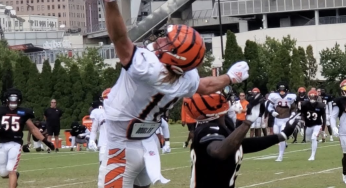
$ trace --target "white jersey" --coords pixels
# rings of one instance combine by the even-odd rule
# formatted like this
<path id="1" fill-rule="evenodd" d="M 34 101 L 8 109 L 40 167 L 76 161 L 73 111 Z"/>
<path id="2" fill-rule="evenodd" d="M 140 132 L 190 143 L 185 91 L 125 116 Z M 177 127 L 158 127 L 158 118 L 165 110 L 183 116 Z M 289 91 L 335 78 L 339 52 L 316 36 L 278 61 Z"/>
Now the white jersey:
<path id="1" fill-rule="evenodd" d="M 90 117 L 92 120 L 92 125 L 90 137 L 90 140 L 96 140 L 97 135 L 98 131 L 100 135 L 99 136 L 98 145 L 99 147 L 104 146 L 106 146 L 107 140 L 106 130 L 105 121 L 105 114 L 104 109 L 100 108 L 99 109 L 95 109 L 91 111 Z"/>
<path id="2" fill-rule="evenodd" d="M 160 121 L 162 116 L 165 111 L 172 108 L 175 102 L 184 97 L 191 97 L 197 90 L 199 83 L 199 76 L 196 69 L 187 72 L 177 80 L 174 84 L 164 83 L 161 80 L 165 77 L 164 73 L 167 71 L 164 64 L 160 62 L 155 54 L 143 48 L 137 48 L 133 55 L 133 59 L 127 67 L 123 67 L 119 78 L 109 94 L 107 99 L 104 102 L 104 106 L 107 120 L 128 122 L 134 119 L 137 119 L 147 123 L 156 122 Z"/>
<path id="3" fill-rule="evenodd" d="M 268 100 L 271 101 L 274 106 L 274 108 L 279 107 L 277 106 L 284 108 L 291 108 L 291 105 L 295 102 L 296 98 L 296 94 L 290 93 L 289 92 L 286 96 L 282 97 L 281 96 L 279 93 L 272 93 L 268 96 Z M 273 110 L 274 109 L 269 109 L 269 111 Z M 271 106 L 270 104 L 269 106 Z"/>

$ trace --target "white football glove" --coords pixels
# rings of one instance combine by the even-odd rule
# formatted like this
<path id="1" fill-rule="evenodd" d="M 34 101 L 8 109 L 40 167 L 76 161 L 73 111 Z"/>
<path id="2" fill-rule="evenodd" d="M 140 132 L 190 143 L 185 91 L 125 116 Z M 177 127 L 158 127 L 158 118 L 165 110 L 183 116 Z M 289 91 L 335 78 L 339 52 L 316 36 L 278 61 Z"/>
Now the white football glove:
<path id="1" fill-rule="evenodd" d="M 276 117 L 280 114 L 274 111 L 270 114 L 274 117 Z"/>
<path id="2" fill-rule="evenodd" d="M 90 140 L 88 144 L 88 148 L 91 150 L 97 151 L 98 149 L 97 145 L 96 145 L 95 141 L 91 140 Z"/>
<path id="3" fill-rule="evenodd" d="M 240 83 L 245 80 L 249 77 L 248 70 L 249 72 L 249 67 L 246 61 L 240 61 L 231 66 L 227 73 L 227 74 L 230 78 L 233 84 L 234 83 Z"/>

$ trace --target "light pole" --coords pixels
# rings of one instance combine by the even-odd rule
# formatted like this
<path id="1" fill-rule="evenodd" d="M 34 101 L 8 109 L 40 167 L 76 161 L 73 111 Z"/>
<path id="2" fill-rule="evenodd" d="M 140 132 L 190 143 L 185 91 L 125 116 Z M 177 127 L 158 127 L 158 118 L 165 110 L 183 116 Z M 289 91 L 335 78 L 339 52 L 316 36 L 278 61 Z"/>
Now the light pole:
<path id="1" fill-rule="evenodd" d="M 221 53 L 222 59 L 224 59 L 224 55 L 223 42 L 223 35 L 222 26 L 221 15 L 221 11 L 220 0 L 218 0 L 218 6 L 219 22 L 220 35 L 221 45 Z"/>

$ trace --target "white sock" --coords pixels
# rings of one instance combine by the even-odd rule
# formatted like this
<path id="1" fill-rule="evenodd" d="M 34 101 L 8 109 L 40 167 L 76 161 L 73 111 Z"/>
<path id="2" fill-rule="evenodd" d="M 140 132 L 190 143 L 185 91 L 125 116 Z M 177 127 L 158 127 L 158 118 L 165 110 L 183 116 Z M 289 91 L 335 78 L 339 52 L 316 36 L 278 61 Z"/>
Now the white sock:
<path id="1" fill-rule="evenodd" d="M 313 157 L 315 157 L 316 152 L 317 148 L 317 143 L 318 143 L 316 139 L 312 139 L 311 142 L 312 142 L 311 145 L 312 152 L 311 155 Z"/>
<path id="2" fill-rule="evenodd" d="M 280 142 L 279 145 L 279 157 L 283 157 L 284 152 L 286 147 L 286 142 L 284 141 L 282 142 Z"/>

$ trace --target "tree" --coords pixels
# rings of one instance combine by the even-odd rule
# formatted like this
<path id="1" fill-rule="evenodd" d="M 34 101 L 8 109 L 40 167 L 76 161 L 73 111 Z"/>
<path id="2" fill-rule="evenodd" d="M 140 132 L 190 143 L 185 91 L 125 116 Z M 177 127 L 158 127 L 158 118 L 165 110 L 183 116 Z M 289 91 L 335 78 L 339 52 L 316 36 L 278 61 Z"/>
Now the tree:
<path id="1" fill-rule="evenodd" d="M 238 45 L 235 34 L 229 30 L 227 32 L 227 37 L 225 53 L 224 60 L 222 68 L 224 73 L 227 72 L 231 65 L 239 61 L 244 60 L 244 56 L 241 47 L 239 46 Z"/>
<path id="2" fill-rule="evenodd" d="M 5 91 L 6 93 L 6 90 L 13 87 L 13 70 L 11 62 L 9 58 L 7 57 L 6 57 L 3 62 L 2 73 L 2 90 L 1 95 L 2 97 Z"/>
<path id="3" fill-rule="evenodd" d="M 248 63 L 250 69 L 249 70 L 249 75 L 250 75 L 246 82 L 247 84 L 244 89 L 244 90 L 248 90 L 254 88 L 252 87 L 257 87 L 262 91 L 265 87 L 265 82 L 263 82 L 264 78 L 263 76 L 264 68 L 260 63 L 259 56 L 259 48 L 256 42 L 251 41 L 247 40 L 245 45 L 244 54 L 245 58 Z"/>
<path id="4" fill-rule="evenodd" d="M 346 68 L 345 53 L 340 49 L 340 45 L 336 43 L 334 47 L 330 49 L 328 48 L 324 50 L 323 49 L 320 53 L 321 60 L 320 58 L 320 63 L 322 67 L 322 76 L 324 76 L 328 81 L 341 80 L 345 79 L 346 72 Z"/>
<path id="5" fill-rule="evenodd" d="M 197 69 L 198 69 L 198 72 L 201 78 L 202 77 L 212 76 L 211 67 L 212 63 L 215 59 L 212 54 L 211 52 L 206 52 L 203 62 Z"/>
<path id="6" fill-rule="evenodd" d="M 300 58 L 298 49 L 294 48 L 293 50 L 291 67 L 290 76 L 291 81 L 290 84 L 290 90 L 293 92 L 297 90 L 299 89 L 297 88 L 304 86 L 304 79 L 305 79 L 303 71 L 301 67 L 301 60 Z"/>
<path id="7" fill-rule="evenodd" d="M 14 85 L 17 89 L 21 90 L 22 93 L 26 93 L 28 88 L 27 83 L 29 79 L 32 75 L 30 73 L 30 66 L 33 64 L 27 56 L 21 56 L 15 65 L 14 70 Z M 26 95 L 23 95 L 23 101 L 25 101 L 22 104 L 24 107 L 26 102 L 27 97 Z"/>
<path id="8" fill-rule="evenodd" d="M 66 70 L 62 67 L 60 60 L 56 60 L 54 66 L 52 78 L 54 79 L 53 85 L 54 84 L 52 97 L 57 100 L 57 102 L 59 106 L 62 110 L 64 112 L 62 117 L 61 118 L 61 123 L 62 127 L 66 127 L 70 124 L 72 120 L 70 115 L 72 111 L 70 108 L 72 106 L 71 103 L 71 97 L 70 99 L 72 83 L 71 85 L 69 74 L 68 75 Z"/>
<path id="9" fill-rule="evenodd" d="M 71 100 L 72 104 L 71 104 L 70 108 L 72 112 L 71 115 L 71 120 L 73 121 L 75 120 L 79 121 L 83 118 L 83 114 L 81 114 L 81 110 L 83 107 L 83 103 L 84 95 L 82 83 L 80 73 L 79 67 L 75 64 L 70 67 L 69 74 L 73 89 L 71 93 Z"/>
<path id="10" fill-rule="evenodd" d="M 27 107 L 29 107 L 33 109 L 35 113 L 35 117 L 38 118 L 42 118 L 44 109 L 41 105 L 40 100 L 41 102 L 41 89 L 39 84 L 39 73 L 37 69 L 36 64 L 32 63 L 31 62 L 28 68 L 30 76 L 29 77 L 27 81 L 27 89 L 24 96 L 25 96 L 26 100 L 27 101 L 24 101 Z"/>
<path id="11" fill-rule="evenodd" d="M 110 87 L 114 86 L 117 80 L 120 75 L 120 74 L 122 67 L 120 63 L 117 63 L 115 67 L 117 68 L 109 67 L 108 67 L 103 71 L 102 82 L 101 80 L 102 86 L 101 90 L 103 90 Z"/>
<path id="12" fill-rule="evenodd" d="M 309 79 L 308 70 L 309 72 L 308 66 L 307 55 L 306 57 L 305 49 L 303 47 L 299 46 L 298 49 L 299 57 L 300 61 L 300 65 L 304 76 L 304 84 L 306 87 L 309 83 Z"/>
<path id="13" fill-rule="evenodd" d="M 288 85 L 289 83 L 289 78 L 288 80 L 289 74 L 289 68 L 285 70 L 283 66 L 281 65 L 285 62 L 289 64 L 290 60 L 289 54 L 287 49 L 281 46 L 275 54 L 275 56 L 273 62 L 270 63 L 270 67 L 268 71 L 268 81 L 267 86 L 268 90 L 273 90 L 277 84 L 277 83 L 281 81 L 285 81 Z"/>
<path id="14" fill-rule="evenodd" d="M 39 83 L 41 87 L 41 107 L 47 107 L 52 96 L 53 88 L 54 85 L 52 81 L 52 70 L 48 60 L 45 60 L 43 63 L 42 71 L 40 75 L 39 76 Z"/>
<path id="15" fill-rule="evenodd" d="M 82 114 L 84 115 L 88 114 L 88 110 L 92 101 L 97 99 L 99 98 L 101 93 L 100 82 L 100 77 L 99 77 L 97 72 L 94 67 L 93 63 L 89 62 L 84 68 L 81 75 L 82 79 L 82 82 L 83 90 L 85 94 L 83 107 L 81 111 Z"/>
<path id="16" fill-rule="evenodd" d="M 308 72 L 307 76 L 309 83 L 310 86 L 311 80 L 313 80 L 315 78 L 318 66 L 315 57 L 314 59 L 313 51 L 313 47 L 310 45 L 309 45 L 306 50 L 306 54 L 307 64 Z"/>

